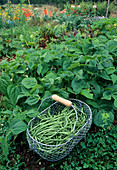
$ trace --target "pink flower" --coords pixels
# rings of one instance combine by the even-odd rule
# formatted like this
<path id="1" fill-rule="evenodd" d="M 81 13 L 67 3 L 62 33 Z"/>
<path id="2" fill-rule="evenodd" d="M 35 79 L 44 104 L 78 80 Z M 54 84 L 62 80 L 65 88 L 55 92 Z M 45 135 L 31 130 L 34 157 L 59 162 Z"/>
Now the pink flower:
<path id="1" fill-rule="evenodd" d="M 93 5 L 93 8 L 97 8 L 97 6 L 95 5 Z"/>
<path id="2" fill-rule="evenodd" d="M 76 6 L 80 8 L 80 5 L 78 5 Z"/>

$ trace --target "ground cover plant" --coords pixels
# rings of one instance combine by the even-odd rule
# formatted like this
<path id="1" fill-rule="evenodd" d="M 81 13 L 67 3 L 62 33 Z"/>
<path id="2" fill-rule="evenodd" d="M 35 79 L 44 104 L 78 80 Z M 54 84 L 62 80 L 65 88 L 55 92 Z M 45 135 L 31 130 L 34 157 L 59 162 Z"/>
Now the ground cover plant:
<path id="1" fill-rule="evenodd" d="M 20 157 L 24 153 L 18 148 L 25 146 L 25 154 L 32 152 L 28 149 L 25 133 L 29 120 L 38 114 L 37 109 L 42 99 L 55 93 L 67 99 L 72 98 L 76 98 L 86 102 L 91 107 L 93 115 L 93 125 L 91 131 L 79 145 L 75 147 L 73 152 L 65 159 L 57 163 L 50 163 L 46 162 L 51 169 L 74 169 L 74 167 L 80 169 L 87 168 L 98 169 L 105 168 L 110 169 L 111 168 L 116 169 L 116 163 L 115 147 L 116 143 L 116 129 L 117 97 L 117 44 L 117 18 L 107 18 L 98 20 L 92 16 L 90 20 L 82 20 L 87 18 L 86 15 L 77 16 L 69 13 L 65 12 L 60 12 L 50 17 L 45 14 L 45 18 L 37 17 L 34 12 L 35 17 L 28 17 L 24 25 L 1 28 L 0 33 L 1 51 L 0 55 L 1 59 L 0 68 L 0 90 L 1 94 L 0 105 L 0 142 L 1 144 L 0 151 L 3 158 L 1 161 L 2 169 L 6 168 L 19 169 L 24 168 L 31 169 L 28 165 L 29 161 Z M 40 157 L 35 166 L 33 163 L 32 167 L 35 168 L 40 164 L 40 169 L 45 169 L 45 162 Z M 85 148 L 89 148 L 90 152 L 90 156 L 87 163 L 87 158 L 89 153 Z M 66 9 L 72 8 L 71 5 L 67 4 Z M 47 105 L 43 105 L 42 110 L 47 107 Z M 103 152 L 105 156 L 102 160 L 102 152 Z M 79 159 L 77 156 L 78 152 L 80 155 Z M 13 166 L 12 157 L 15 163 Z M 16 153 L 16 158 L 12 155 Z M 32 154 L 33 159 L 36 154 Z M 76 162 L 72 161 L 76 158 Z M 71 18 L 74 19 L 72 23 Z"/>

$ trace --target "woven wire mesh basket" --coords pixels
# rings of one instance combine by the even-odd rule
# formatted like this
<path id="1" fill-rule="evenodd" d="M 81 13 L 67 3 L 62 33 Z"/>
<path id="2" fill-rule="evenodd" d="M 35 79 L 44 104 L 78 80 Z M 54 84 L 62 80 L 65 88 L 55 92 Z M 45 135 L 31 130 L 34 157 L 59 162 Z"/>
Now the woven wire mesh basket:
<path id="1" fill-rule="evenodd" d="M 90 107 L 85 103 L 79 100 L 75 99 L 70 99 L 70 101 L 69 101 L 65 99 L 61 102 L 61 97 L 60 99 L 59 95 L 57 99 L 54 99 L 54 95 L 44 99 L 41 103 L 38 109 L 38 110 L 41 109 L 42 104 L 43 102 L 47 103 L 44 101 L 48 99 L 51 100 L 53 96 L 53 98 L 56 102 L 53 103 L 48 107 L 42 111 L 41 112 L 37 117 L 36 115 L 33 119 L 32 118 L 28 124 L 28 128 L 26 133 L 28 144 L 29 142 L 29 148 L 31 149 L 43 158 L 49 161 L 57 161 L 63 158 L 68 155 L 79 141 L 83 138 L 84 138 L 87 132 L 90 128 L 92 121 L 92 113 Z M 72 132 L 67 140 L 61 139 L 63 141 L 61 144 L 53 143 L 45 143 L 40 140 L 40 141 L 33 137 L 33 134 L 30 133 L 30 129 L 33 128 L 34 128 L 35 125 L 38 126 L 41 120 L 39 115 L 43 116 L 49 113 L 52 118 L 56 115 L 56 116 L 62 112 L 67 106 L 67 108 L 69 107 L 68 111 L 71 112 L 74 110 L 74 120 L 72 128 Z M 80 119 L 80 125 L 78 125 L 79 128 L 76 127 Z M 63 119 L 64 122 L 66 117 L 66 116 L 64 116 Z M 41 133 L 43 132 L 43 129 L 40 129 Z M 66 100 L 68 103 L 68 105 L 65 104 Z M 59 134 L 57 140 L 59 141 Z M 56 125 L 58 123 L 55 123 L 55 127 Z M 46 137 L 49 138 L 49 136 Z M 72 116 L 71 119 L 73 118 Z M 60 129 L 59 132 L 61 129 L 60 127 Z"/>

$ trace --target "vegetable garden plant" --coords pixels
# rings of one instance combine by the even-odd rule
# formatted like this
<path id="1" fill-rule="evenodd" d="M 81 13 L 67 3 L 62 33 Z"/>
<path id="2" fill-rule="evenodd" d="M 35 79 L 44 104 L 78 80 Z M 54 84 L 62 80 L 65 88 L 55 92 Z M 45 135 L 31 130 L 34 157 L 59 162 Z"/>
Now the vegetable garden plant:
<path id="1" fill-rule="evenodd" d="M 81 169 L 85 168 L 100 169 L 116 169 L 116 155 L 115 151 L 116 147 L 116 124 L 117 102 L 117 38 L 117 22 L 116 18 L 103 19 L 99 20 L 88 20 L 88 23 L 81 21 L 80 15 L 76 20 L 70 21 L 68 17 L 75 17 L 64 13 L 60 16 L 51 18 L 47 17 L 40 20 L 40 26 L 27 27 L 34 20 L 27 20 L 25 25 L 18 27 L 17 26 L 10 28 L 1 28 L 0 33 L 1 50 L 0 55 L 0 144 L 1 142 L 0 151 L 2 158 L 0 162 L 2 169 L 8 168 L 19 169 L 28 167 L 21 158 L 17 148 L 24 146 L 28 147 L 25 134 L 28 122 L 32 118 L 38 114 L 37 109 L 40 102 L 46 97 L 55 93 L 67 99 L 72 98 L 80 99 L 85 102 L 91 107 L 93 115 L 93 122 L 91 130 L 84 140 L 80 142 L 69 156 L 55 164 L 46 162 L 51 169 L 59 168 L 60 169 Z M 41 169 L 45 168 L 43 159 L 39 158 L 38 162 L 42 161 Z M 17 155 L 14 160 L 15 164 L 10 160 L 13 158 L 13 153 Z M 45 104 L 42 109 L 42 110 L 48 106 Z M 48 22 L 48 26 L 44 24 Z M 78 154 L 80 155 L 78 159 Z M 76 162 L 73 161 L 74 158 Z"/>

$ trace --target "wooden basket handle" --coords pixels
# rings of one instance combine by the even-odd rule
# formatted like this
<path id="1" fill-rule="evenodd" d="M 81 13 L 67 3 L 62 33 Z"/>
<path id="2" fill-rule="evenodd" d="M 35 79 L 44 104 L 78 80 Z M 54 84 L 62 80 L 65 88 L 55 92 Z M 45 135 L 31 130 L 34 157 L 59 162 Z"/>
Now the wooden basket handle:
<path id="1" fill-rule="evenodd" d="M 52 97 L 52 99 L 61 103 L 69 107 L 72 105 L 72 102 L 68 100 L 58 96 L 59 95 L 53 94 Z"/>

